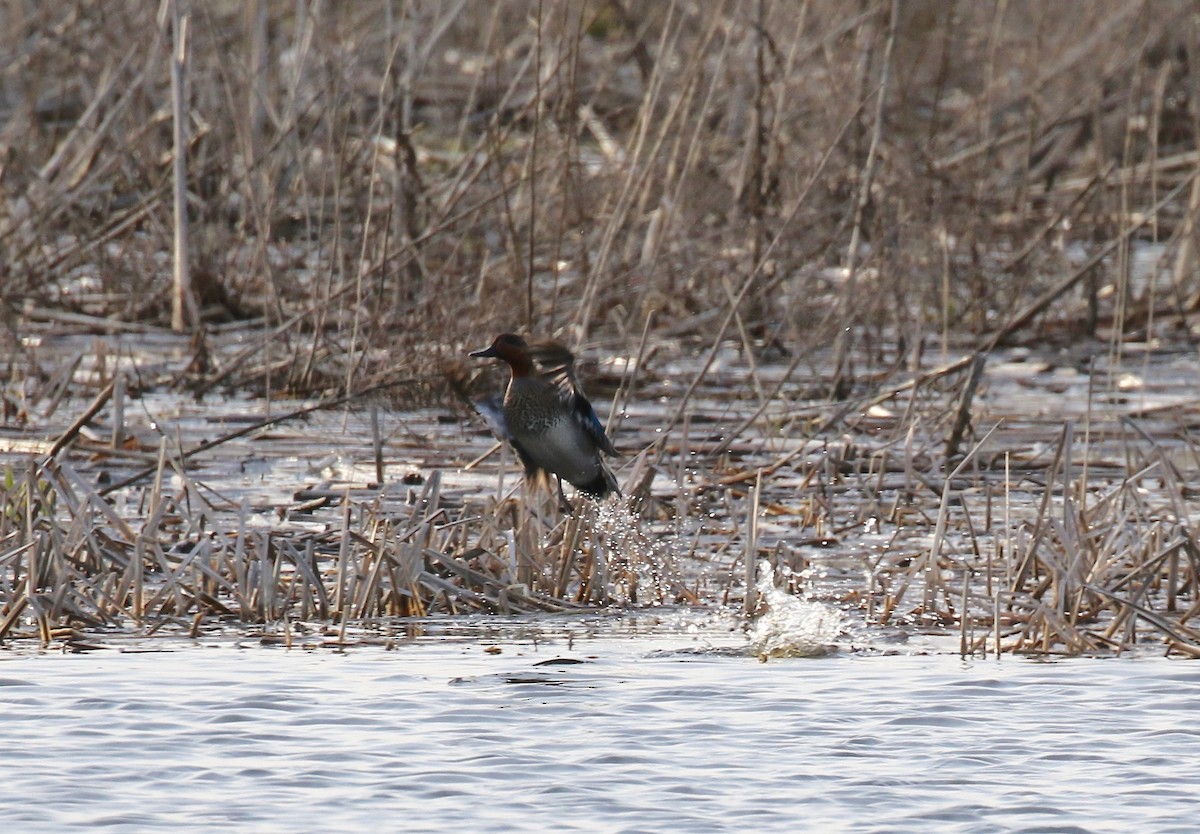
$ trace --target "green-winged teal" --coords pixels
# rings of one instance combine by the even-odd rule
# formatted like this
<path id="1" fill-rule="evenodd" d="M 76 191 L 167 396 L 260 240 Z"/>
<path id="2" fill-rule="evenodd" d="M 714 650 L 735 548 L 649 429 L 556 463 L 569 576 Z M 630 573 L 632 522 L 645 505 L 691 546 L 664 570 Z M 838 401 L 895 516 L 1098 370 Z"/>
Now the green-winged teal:
<path id="1" fill-rule="evenodd" d="M 557 481 L 561 499 L 563 478 L 582 493 L 597 498 L 620 492 L 615 477 L 601 459 L 601 453 L 612 456 L 617 454 L 592 406 L 581 390 L 574 373 L 574 359 L 569 350 L 557 343 L 543 342 L 531 345 L 516 334 L 501 334 L 488 348 L 470 353 L 474 357 L 499 358 L 511 368 L 511 378 L 503 398 L 491 397 L 475 401 L 475 405 L 497 435 L 511 444 L 522 463 L 527 477 L 538 478 L 551 473 Z"/>

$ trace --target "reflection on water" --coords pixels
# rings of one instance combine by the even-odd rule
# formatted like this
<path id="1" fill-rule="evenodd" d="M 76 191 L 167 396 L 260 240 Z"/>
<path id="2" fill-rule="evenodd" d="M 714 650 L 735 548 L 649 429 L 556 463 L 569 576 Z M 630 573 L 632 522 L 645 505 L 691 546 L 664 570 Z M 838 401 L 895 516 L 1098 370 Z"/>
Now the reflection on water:
<path id="1" fill-rule="evenodd" d="M 867 656 L 848 651 L 817 659 L 756 661 L 740 632 L 701 623 L 642 635 L 522 631 L 480 640 L 448 636 L 346 651 L 265 649 L 257 641 L 153 642 L 172 651 L 51 656 L 9 655 L 0 661 L 0 697 L 5 753 L 0 759 L 0 816 L 7 831 L 290 831 L 914 831 L 1194 831 L 1200 736 L 1200 665 L 1154 659 L 1038 663 L 1017 659 L 968 663 L 946 656 Z"/>

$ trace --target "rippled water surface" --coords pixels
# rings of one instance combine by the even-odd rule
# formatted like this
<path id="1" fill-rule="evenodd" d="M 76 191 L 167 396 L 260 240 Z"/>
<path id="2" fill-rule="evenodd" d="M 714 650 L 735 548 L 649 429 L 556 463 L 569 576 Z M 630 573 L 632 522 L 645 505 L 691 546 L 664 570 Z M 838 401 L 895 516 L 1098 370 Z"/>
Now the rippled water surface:
<path id="1" fill-rule="evenodd" d="M 9 655 L 0 660 L 0 710 L 4 752 L 0 760 L 0 817 L 5 831 L 549 831 L 1196 831 L 1200 809 L 1200 664 L 1158 659 L 961 661 L 955 656 L 836 653 L 828 657 L 761 662 L 746 653 L 740 632 L 580 636 L 518 632 L 496 639 L 436 637 L 347 650 L 270 648 L 253 641 L 141 644 L 170 651 L 103 651 L 80 655 Z"/>

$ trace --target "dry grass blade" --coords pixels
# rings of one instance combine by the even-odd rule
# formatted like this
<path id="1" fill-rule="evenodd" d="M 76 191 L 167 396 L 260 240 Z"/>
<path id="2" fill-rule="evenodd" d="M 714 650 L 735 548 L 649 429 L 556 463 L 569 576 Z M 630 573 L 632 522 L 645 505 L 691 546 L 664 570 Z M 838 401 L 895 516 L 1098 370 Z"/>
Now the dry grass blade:
<path id="1" fill-rule="evenodd" d="M 1012 4 L 806 3 L 573 3 L 514 0 L 474 15 L 469 4 L 163 4 L 118 0 L 101 4 L 27 4 L 0 34 L 0 51 L 25 71 L 2 104 L 0 343 L 0 638 L 44 641 L 98 624 L 196 636 L 236 621 L 353 640 L 357 627 L 391 628 L 396 619 L 470 612 L 528 613 L 683 602 L 752 604 L 757 556 L 769 552 L 814 592 L 888 626 L 952 629 L 961 650 L 1120 653 L 1147 644 L 1193 651 L 1200 565 L 1189 509 L 1200 470 L 1192 392 L 1198 300 L 1193 239 L 1200 206 L 1192 11 L 1107 0 L 1019 13 Z M 567 519 L 538 492 L 517 490 L 511 460 L 451 414 L 440 368 L 479 337 L 521 328 L 583 346 L 581 368 L 629 462 L 629 504 L 591 505 Z M 971 447 L 981 424 L 1002 426 Z"/>

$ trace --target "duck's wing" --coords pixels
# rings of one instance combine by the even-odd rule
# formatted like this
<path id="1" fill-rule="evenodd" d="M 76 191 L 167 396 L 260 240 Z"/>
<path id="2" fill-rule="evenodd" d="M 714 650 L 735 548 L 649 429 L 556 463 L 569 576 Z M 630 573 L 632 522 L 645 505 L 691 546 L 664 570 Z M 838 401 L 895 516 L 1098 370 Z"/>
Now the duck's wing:
<path id="1" fill-rule="evenodd" d="M 598 449 L 608 455 L 616 457 L 618 453 L 605 432 L 604 428 L 591 404 L 580 390 L 575 390 L 573 404 L 573 412 Z"/>
<path id="2" fill-rule="evenodd" d="M 534 361 L 538 376 L 556 388 L 563 401 L 569 408 L 581 426 L 601 451 L 611 456 L 617 457 L 618 453 L 606 434 L 603 426 L 590 402 L 584 394 L 575 374 L 573 354 L 564 346 L 556 342 L 540 342 L 529 346 L 529 352 Z"/>
<path id="3" fill-rule="evenodd" d="M 452 390 L 467 404 L 480 415 L 497 439 L 507 443 L 514 449 L 527 476 L 539 476 L 543 471 L 534 462 L 518 442 L 514 440 L 508 427 L 504 411 L 503 394 L 477 395 L 471 389 L 471 378 L 465 367 L 458 363 L 451 363 L 444 370 L 446 378 Z"/>
<path id="4" fill-rule="evenodd" d="M 543 341 L 529 345 L 528 350 L 530 357 L 533 361 L 536 375 L 556 388 L 564 398 L 574 393 L 579 387 L 574 368 L 574 356 L 566 347 L 557 342 Z"/>
<path id="5" fill-rule="evenodd" d="M 503 406 L 503 396 L 499 394 L 481 395 L 475 392 L 471 375 L 462 363 L 454 362 L 448 364 L 442 369 L 450 388 L 464 403 L 468 405 L 480 415 L 498 440 L 511 441 L 511 436 L 508 428 Z"/>
<path id="6" fill-rule="evenodd" d="M 480 415 L 496 437 L 501 440 L 512 441 L 503 408 L 503 397 L 499 395 L 487 395 L 471 398 L 469 402 L 476 412 Z"/>

